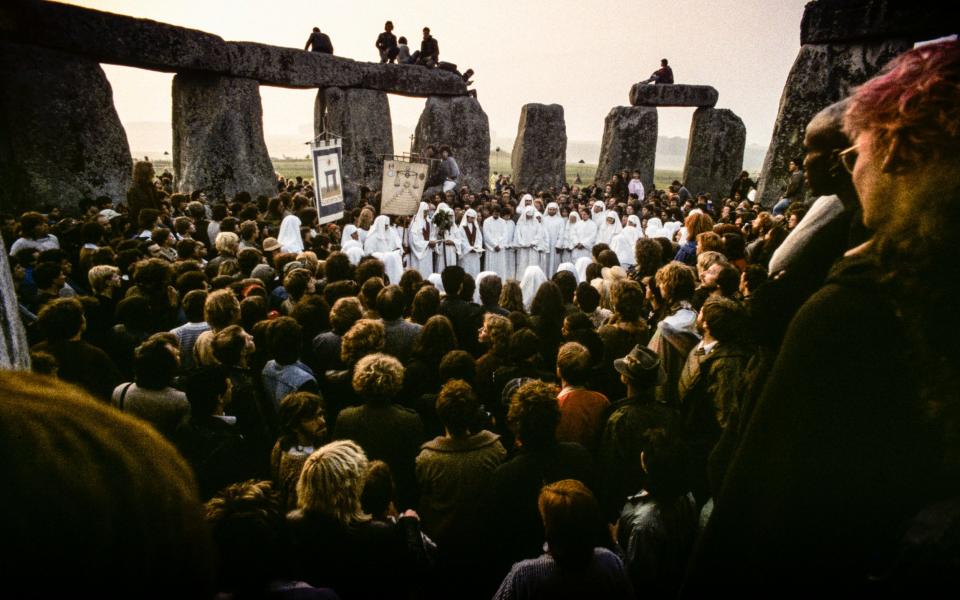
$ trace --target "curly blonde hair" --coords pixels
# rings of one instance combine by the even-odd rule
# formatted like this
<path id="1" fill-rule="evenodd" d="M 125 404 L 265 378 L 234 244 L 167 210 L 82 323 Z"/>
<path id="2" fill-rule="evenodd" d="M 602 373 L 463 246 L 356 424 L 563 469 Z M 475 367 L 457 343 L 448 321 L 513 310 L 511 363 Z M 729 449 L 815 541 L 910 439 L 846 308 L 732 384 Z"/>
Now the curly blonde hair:
<path id="1" fill-rule="evenodd" d="M 305 513 L 317 513 L 331 517 L 344 524 L 360 521 L 367 521 L 370 517 L 362 511 L 361 498 L 369 462 L 363 450 L 354 441 L 342 440 L 325 445 L 314 452 L 306 459 L 297 484 L 297 507 Z"/>
<path id="2" fill-rule="evenodd" d="M 402 388 L 405 370 L 401 363 L 395 358 L 387 354 L 377 353 L 362 357 L 354 369 L 352 382 L 353 388 L 359 395 L 367 399 L 385 401 L 395 396 Z"/>
<path id="3" fill-rule="evenodd" d="M 360 319 L 343 335 L 341 346 L 341 360 L 348 365 L 353 365 L 363 357 L 369 354 L 381 351 L 385 343 L 385 328 L 381 321 L 374 319 Z"/>
<path id="4" fill-rule="evenodd" d="M 215 239 L 215 248 L 219 254 L 228 254 L 235 255 L 239 249 L 239 237 L 236 233 L 230 232 L 219 232 Z"/>

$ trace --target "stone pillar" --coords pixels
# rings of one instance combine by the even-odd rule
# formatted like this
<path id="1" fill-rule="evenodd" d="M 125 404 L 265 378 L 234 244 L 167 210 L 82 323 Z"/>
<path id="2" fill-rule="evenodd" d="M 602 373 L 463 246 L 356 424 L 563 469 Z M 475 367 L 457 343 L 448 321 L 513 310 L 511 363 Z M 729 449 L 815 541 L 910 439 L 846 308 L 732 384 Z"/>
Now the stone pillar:
<path id="1" fill-rule="evenodd" d="M 386 93 L 372 90 L 331 87 L 319 90 L 315 103 L 314 120 L 315 135 L 319 135 L 323 128 L 323 119 L 326 115 L 328 129 L 342 136 L 343 157 L 342 172 L 345 200 L 352 206 L 356 199 L 358 187 L 362 185 L 372 190 L 381 190 L 384 155 L 394 154 L 390 108 Z"/>
<path id="2" fill-rule="evenodd" d="M 30 366 L 29 347 L 23 325 L 20 318 L 18 301 L 15 291 L 8 256 L 8 250 L 0 238 L 0 370 L 27 370 Z"/>
<path id="3" fill-rule="evenodd" d="M 787 165 L 791 159 L 801 157 L 803 153 L 802 144 L 806 125 L 815 114 L 827 106 L 846 97 L 854 87 L 873 77 L 891 59 L 912 47 L 912 42 L 902 39 L 891 39 L 883 41 L 852 44 L 809 44 L 803 45 L 789 74 L 782 94 L 776 123 L 758 182 L 757 199 L 766 207 L 772 206 L 781 196 L 788 179 Z"/>
<path id="4" fill-rule="evenodd" d="M 727 195 L 734 180 L 740 173 L 742 169 L 746 137 L 746 131 L 743 121 L 729 109 L 720 109 L 701 107 L 695 111 L 692 119 L 683 177 L 684 184 L 691 193 L 709 192 L 716 203 Z"/>
<path id="5" fill-rule="evenodd" d="M 254 199 L 260 194 L 270 196 L 276 194 L 276 181 L 273 167 L 263 138 L 262 109 L 258 82 L 252 79 L 238 78 L 196 73 L 178 73 L 173 79 L 173 160 L 176 189 L 185 192 L 202 189 L 213 198 L 230 198 L 239 191 L 249 192 Z"/>
<path id="6" fill-rule="evenodd" d="M 490 134 L 488 118 L 476 98 L 467 96 L 455 97 L 430 96 L 418 122 L 415 132 L 414 151 L 419 153 L 428 145 L 440 146 L 445 144 L 450 146 L 461 172 L 460 185 L 467 185 L 474 194 L 484 187 L 490 187 L 489 174 Z"/>
<path id="7" fill-rule="evenodd" d="M 644 189 L 648 191 L 653 188 L 656 149 L 658 132 L 658 113 L 656 107 L 614 107 L 606 117 L 600 156 L 596 175 L 597 181 L 606 182 L 613 174 L 625 169 L 629 171 L 639 170 Z"/>
<path id="8" fill-rule="evenodd" d="M 98 63 L 92 60 L 30 46 L 1 42 L 0 47 L 0 204 L 5 212 L 17 213 L 46 204 L 63 207 L 69 213 L 77 213 L 79 200 L 107 195 L 116 203 L 124 199 L 131 182 L 132 161 L 127 139 L 113 104 L 111 87 Z"/>
<path id="9" fill-rule="evenodd" d="M 514 183 L 519 190 L 525 189 L 532 193 L 553 186 L 559 188 L 565 181 L 566 150 L 567 140 L 563 106 L 556 104 L 547 105 L 532 103 L 523 106 L 511 158 Z"/>

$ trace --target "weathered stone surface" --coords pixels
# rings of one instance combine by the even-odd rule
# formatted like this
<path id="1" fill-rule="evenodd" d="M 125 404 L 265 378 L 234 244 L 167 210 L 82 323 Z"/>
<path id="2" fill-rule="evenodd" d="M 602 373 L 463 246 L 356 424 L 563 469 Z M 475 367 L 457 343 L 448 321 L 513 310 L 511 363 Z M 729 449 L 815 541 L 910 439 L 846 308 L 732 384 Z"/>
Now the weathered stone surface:
<path id="1" fill-rule="evenodd" d="M 553 186 L 560 187 L 565 181 L 566 148 L 567 142 L 563 106 L 556 104 L 547 105 L 533 103 L 522 106 L 517 135 L 512 152 L 511 161 L 514 181 L 518 189 L 534 192 Z"/>
<path id="2" fill-rule="evenodd" d="M 729 193 L 730 186 L 742 169 L 746 137 L 746 131 L 743 121 L 729 109 L 719 109 L 703 107 L 697 109 L 693 115 L 683 176 L 684 185 L 693 193 L 709 192 L 715 201 L 721 199 Z"/>
<path id="3" fill-rule="evenodd" d="M 461 171 L 460 185 L 468 185 L 472 191 L 477 192 L 484 187 L 489 187 L 489 165 L 490 139 L 489 120 L 476 98 L 470 97 L 430 97 L 418 122 L 415 132 L 414 151 L 419 153 L 428 145 L 449 145 Z"/>
<path id="4" fill-rule="evenodd" d="M 48 50 L 0 42 L 0 204 L 5 212 L 18 212 L 48 204 L 64 207 L 69 212 L 76 212 L 79 199 L 108 195 L 117 203 L 124 198 L 131 179 L 132 161 L 126 136 L 112 102 L 112 91 L 103 71 L 96 62 Z"/>
<path id="5" fill-rule="evenodd" d="M 343 157 L 342 176 L 346 202 L 352 205 L 358 186 L 362 185 L 374 190 L 381 190 L 384 155 L 393 155 L 392 125 L 389 105 L 386 93 L 372 90 L 327 88 L 318 92 L 315 104 L 314 135 L 319 135 L 323 128 L 323 116 L 327 117 L 327 127 L 342 136 Z"/>
<path id="6" fill-rule="evenodd" d="M 454 73 L 410 65 L 384 65 L 289 48 L 249 42 L 226 42 L 221 37 L 205 32 L 158 22 L 52 2 L 14 0 L 0 5 L 0 38 L 80 55 L 100 62 L 172 72 L 197 71 L 255 79 L 264 84 L 293 88 L 362 87 L 411 96 L 447 95 L 465 95 L 467 90 L 464 81 Z"/>
<path id="7" fill-rule="evenodd" d="M 258 84 L 255 80 L 204 74 L 181 74 L 175 76 L 173 82 L 173 162 L 176 188 L 181 191 L 205 190 L 212 197 L 232 197 L 237 191 L 247 191 L 254 197 L 260 194 L 269 195 L 275 193 L 275 176 L 263 136 L 261 103 Z"/>
<path id="8" fill-rule="evenodd" d="M 636 83 L 631 88 L 629 97 L 631 106 L 667 106 L 698 107 L 714 107 L 718 100 L 718 91 L 711 86 L 701 85 L 669 84 L 650 84 Z"/>
<path id="9" fill-rule="evenodd" d="M 806 5 L 801 23 L 801 44 L 815 44 L 874 41 L 892 38 L 901 38 L 919 41 L 949 35 L 957 32 L 956 18 L 950 3 L 937 0 L 814 0 Z"/>
<path id="10" fill-rule="evenodd" d="M 140 67 L 165 71 L 205 70 L 225 73 L 229 71 L 229 56 L 225 41 L 218 36 L 200 31 L 149 20 L 52 2 L 42 2 L 15 0 L 0 7 L 0 36 L 13 40 L 89 57 L 102 62 Z"/>
<path id="11" fill-rule="evenodd" d="M 790 160 L 803 154 L 802 143 L 806 125 L 815 114 L 827 106 L 847 96 L 852 88 L 872 78 L 889 60 L 913 46 L 911 41 L 895 39 L 871 44 L 851 45 L 803 45 L 788 76 L 781 98 L 777 119 L 758 183 L 757 198 L 764 206 L 772 206 L 780 197 L 787 181 L 787 165 Z"/>
<path id="12" fill-rule="evenodd" d="M 19 306 L 8 259 L 8 250 L 0 238 L 0 370 L 25 370 L 30 368 L 29 344 L 19 314 Z"/>
<path id="13" fill-rule="evenodd" d="M 625 169 L 629 171 L 639 170 L 645 190 L 652 190 L 658 129 L 658 115 L 656 107 L 614 107 L 606 117 L 600 156 L 596 175 L 597 181 L 608 181 L 613 174 Z"/>

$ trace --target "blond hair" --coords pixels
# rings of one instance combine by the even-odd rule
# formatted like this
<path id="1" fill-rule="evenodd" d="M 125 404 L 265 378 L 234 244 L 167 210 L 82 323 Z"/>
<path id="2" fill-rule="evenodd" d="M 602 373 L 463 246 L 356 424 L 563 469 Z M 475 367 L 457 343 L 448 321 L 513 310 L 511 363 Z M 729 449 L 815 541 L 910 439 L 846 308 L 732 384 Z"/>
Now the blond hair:
<path id="1" fill-rule="evenodd" d="M 236 254 L 239 248 L 239 237 L 236 233 L 230 232 L 221 232 L 216 236 L 215 243 L 215 247 L 218 253 L 223 254 Z"/>
<path id="2" fill-rule="evenodd" d="M 352 381 L 353 388 L 361 396 L 367 399 L 377 399 L 388 400 L 397 394 L 402 388 L 405 370 L 401 363 L 395 358 L 389 355 L 381 353 L 364 356 L 355 366 Z"/>
<path id="3" fill-rule="evenodd" d="M 367 521 L 370 517 L 362 511 L 361 498 L 369 462 L 363 450 L 355 442 L 348 440 L 340 440 L 326 445 L 315 451 L 306 459 L 296 487 L 298 508 L 304 512 L 316 512 L 333 518 L 346 525 L 358 521 Z"/>
<path id="4" fill-rule="evenodd" d="M 116 266 L 110 265 L 99 265 L 91 267 L 88 273 L 88 280 L 94 293 L 99 293 L 107 288 L 107 283 L 114 274 L 119 275 L 121 271 Z"/>

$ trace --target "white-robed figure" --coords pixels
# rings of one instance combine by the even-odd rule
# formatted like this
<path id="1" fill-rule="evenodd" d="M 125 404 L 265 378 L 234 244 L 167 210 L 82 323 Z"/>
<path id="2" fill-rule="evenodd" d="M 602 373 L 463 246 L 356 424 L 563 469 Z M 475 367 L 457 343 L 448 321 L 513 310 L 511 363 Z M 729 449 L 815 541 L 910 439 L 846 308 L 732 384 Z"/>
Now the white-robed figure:
<path id="1" fill-rule="evenodd" d="M 389 216 L 381 215 L 375 219 L 370 231 L 367 236 L 363 246 L 365 255 L 371 255 L 378 252 L 392 252 L 401 249 L 401 240 L 395 228 L 391 225 Z"/>
<path id="2" fill-rule="evenodd" d="M 484 252 L 483 237 L 480 225 L 477 221 L 478 214 L 474 209 L 470 208 L 465 211 L 459 227 L 460 233 L 460 265 L 465 272 L 476 278 L 481 270 L 481 256 Z"/>
<path id="3" fill-rule="evenodd" d="M 506 228 L 506 232 L 503 239 L 505 246 L 505 264 L 504 279 L 517 279 L 516 264 L 516 250 L 513 245 L 515 236 L 516 224 L 511 215 L 509 218 L 505 217 L 504 220 Z"/>
<path id="4" fill-rule="evenodd" d="M 598 200 L 594 202 L 591 208 L 591 219 L 595 225 L 599 228 L 603 224 L 605 217 L 605 205 L 603 201 Z"/>
<path id="5" fill-rule="evenodd" d="M 343 252 L 352 247 L 358 247 L 362 249 L 362 243 L 360 242 L 359 229 L 353 224 L 346 224 L 343 229 L 340 244 L 342 253 Z"/>
<path id="6" fill-rule="evenodd" d="M 547 236 L 542 215 L 539 209 L 538 209 L 535 215 L 536 220 L 540 226 L 542 232 L 541 239 L 538 245 L 539 259 L 539 263 L 542 270 L 547 274 L 547 265 L 549 249 Z"/>
<path id="7" fill-rule="evenodd" d="M 587 269 L 589 265 L 593 262 L 591 257 L 581 257 L 576 260 L 575 266 L 578 282 L 582 282 L 587 281 L 586 274 Z"/>
<path id="8" fill-rule="evenodd" d="M 408 228 L 407 237 L 410 252 L 408 256 L 408 266 L 418 271 L 425 280 L 434 272 L 434 259 L 435 255 L 434 248 L 436 244 L 431 237 L 432 228 L 429 215 L 430 205 L 426 202 L 421 202 L 418 210 Z"/>
<path id="9" fill-rule="evenodd" d="M 627 226 L 623 228 L 620 234 L 614 237 L 610 245 L 611 249 L 616 253 L 621 266 L 625 268 L 636 264 L 635 253 L 635 247 L 636 241 L 640 238 L 642 233 L 640 228 L 641 222 L 637 215 L 629 215 L 627 218 Z"/>
<path id="10" fill-rule="evenodd" d="M 592 220 L 583 220 L 578 213 L 572 211 L 569 217 L 569 221 L 566 228 L 565 245 L 569 252 L 568 261 L 575 263 L 581 258 L 591 258 L 597 229 Z"/>
<path id="11" fill-rule="evenodd" d="M 558 266 L 562 261 L 562 256 L 564 241 L 565 220 L 560 214 L 559 205 L 555 202 L 550 202 L 547 205 L 543 221 L 544 232 L 547 244 L 547 256 L 545 274 L 550 278 L 556 271 Z"/>
<path id="12" fill-rule="evenodd" d="M 281 247 L 282 252 L 287 253 L 294 253 L 298 254 L 304 250 L 303 241 L 300 229 L 301 225 L 301 221 L 296 215 L 288 215 L 282 220 L 277 240 Z"/>
<path id="13" fill-rule="evenodd" d="M 532 266 L 540 267 L 540 254 L 539 250 L 543 237 L 543 230 L 536 218 L 537 210 L 532 206 L 528 206 L 524 211 L 523 215 L 517 224 L 514 235 L 513 246 L 516 251 L 516 274 L 525 274 L 527 267 Z"/>
<path id="14" fill-rule="evenodd" d="M 506 258 L 507 254 L 508 232 L 507 222 L 500 217 L 500 210 L 498 206 L 493 206 L 491 215 L 485 219 L 482 226 L 483 240 L 485 251 L 484 256 L 485 270 L 494 272 L 503 278 L 507 278 Z"/>
<path id="15" fill-rule="evenodd" d="M 435 271 L 441 274 L 444 268 L 457 265 L 460 252 L 460 237 L 459 228 L 456 223 L 454 211 L 446 203 L 442 202 L 438 204 L 434 214 L 431 229 L 431 239 L 436 242 L 434 250 L 437 254 Z M 442 213 L 449 214 L 450 229 L 442 232 L 436 224 L 437 216 Z"/>
<path id="16" fill-rule="evenodd" d="M 546 276 L 538 265 L 530 265 L 525 270 L 522 278 L 520 284 L 525 309 L 529 312 L 531 306 L 534 298 L 541 285 L 548 280 Z"/>
<path id="17" fill-rule="evenodd" d="M 388 285 L 398 285 L 402 276 L 404 271 L 402 259 L 402 251 L 396 249 L 395 251 L 374 253 L 373 256 L 383 262 L 384 266 L 384 271 L 389 280 Z"/>
<path id="18" fill-rule="evenodd" d="M 613 210 L 608 210 L 605 214 L 603 224 L 599 227 L 596 238 L 595 244 L 610 244 L 615 236 L 619 234 L 622 230 L 622 226 L 618 213 Z"/>
<path id="19" fill-rule="evenodd" d="M 663 231 L 663 225 L 661 219 L 657 217 L 652 217 L 647 220 L 645 231 L 645 236 L 649 238 L 666 237 Z"/>

